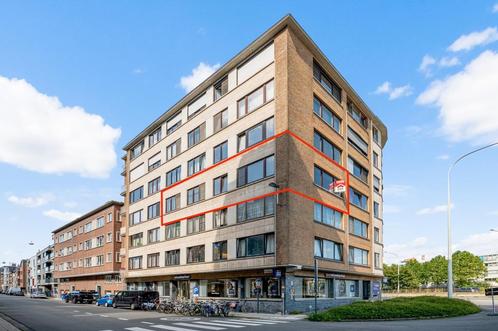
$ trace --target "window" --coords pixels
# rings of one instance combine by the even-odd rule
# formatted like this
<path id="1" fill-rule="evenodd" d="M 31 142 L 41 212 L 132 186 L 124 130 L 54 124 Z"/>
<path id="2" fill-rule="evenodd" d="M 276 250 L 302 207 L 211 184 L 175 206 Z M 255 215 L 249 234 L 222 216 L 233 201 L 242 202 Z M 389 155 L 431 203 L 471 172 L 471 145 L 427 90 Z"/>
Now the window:
<path id="1" fill-rule="evenodd" d="M 86 258 L 85 259 L 85 267 L 91 267 L 92 265 L 92 258 L 90 257 Z"/>
<path id="2" fill-rule="evenodd" d="M 116 252 L 116 257 L 115 261 L 119 263 L 121 262 L 121 257 L 120 252 Z"/>
<path id="3" fill-rule="evenodd" d="M 366 183 L 368 182 L 368 170 L 355 160 L 350 157 L 348 157 L 348 168 L 349 172 L 362 181 Z"/>
<path id="4" fill-rule="evenodd" d="M 100 228 L 104 226 L 105 222 L 105 218 L 103 217 L 99 217 L 98 219 L 97 217 L 96 224 L 96 228 Z"/>
<path id="5" fill-rule="evenodd" d="M 147 242 L 148 244 L 153 243 L 160 241 L 160 227 L 149 230 L 148 229 L 147 236 Z"/>
<path id="6" fill-rule="evenodd" d="M 373 187 L 375 192 L 380 193 L 380 179 L 376 176 L 374 174 L 373 179 Z"/>
<path id="7" fill-rule="evenodd" d="M 368 210 L 367 203 L 368 205 L 368 198 L 364 195 L 358 191 L 350 187 L 350 195 L 351 203 L 356 206 L 364 210 Z"/>
<path id="8" fill-rule="evenodd" d="M 199 126 L 193 130 L 188 133 L 188 146 L 189 148 L 197 144 L 205 138 L 205 123 L 204 123 Z"/>
<path id="9" fill-rule="evenodd" d="M 377 143 L 378 144 L 380 144 L 380 133 L 378 129 L 374 127 L 372 127 L 372 135 L 373 141 Z"/>
<path id="10" fill-rule="evenodd" d="M 172 133 L 178 129 L 181 126 L 182 122 L 182 116 L 181 111 L 174 115 L 167 121 L 166 125 L 167 131 L 167 135 L 171 134 Z"/>
<path id="11" fill-rule="evenodd" d="M 330 190 L 330 185 L 338 179 L 319 167 L 315 165 L 314 170 L 314 184 L 326 190 L 335 195 L 342 197 L 342 193 L 334 193 L 336 192 Z"/>
<path id="12" fill-rule="evenodd" d="M 153 146 L 154 145 L 161 140 L 161 136 L 162 132 L 161 133 L 161 128 L 156 129 L 153 133 L 149 135 L 149 147 Z"/>
<path id="13" fill-rule="evenodd" d="M 368 252 L 369 251 L 358 248 L 350 246 L 349 253 L 349 263 L 353 264 L 364 265 L 368 265 Z"/>
<path id="14" fill-rule="evenodd" d="M 375 227 L 374 228 L 374 242 L 378 243 L 382 242 L 380 240 L 380 232 L 379 228 Z"/>
<path id="15" fill-rule="evenodd" d="M 228 92 L 228 76 L 226 76 L 220 80 L 216 83 L 215 83 L 213 87 L 214 91 L 214 101 L 216 101 L 219 99 Z"/>
<path id="16" fill-rule="evenodd" d="M 88 241 L 87 239 L 84 243 L 84 249 L 87 250 L 92 249 L 92 241 L 90 238 Z"/>
<path id="17" fill-rule="evenodd" d="M 107 263 L 112 263 L 113 261 L 113 254 L 111 253 L 107 253 L 106 262 Z"/>
<path id="18" fill-rule="evenodd" d="M 148 254 L 147 257 L 147 268 L 152 268 L 159 267 L 159 253 L 154 253 L 152 254 Z"/>
<path id="19" fill-rule="evenodd" d="M 190 176 L 198 172 L 203 170 L 205 166 L 205 153 L 202 154 L 188 161 L 188 176 Z"/>
<path id="20" fill-rule="evenodd" d="M 204 192 L 205 190 L 205 184 L 201 184 L 188 190 L 187 193 L 187 203 L 188 205 L 199 202 L 199 201 L 204 200 L 205 196 Z"/>
<path id="21" fill-rule="evenodd" d="M 382 218 L 380 216 L 380 207 L 379 203 L 374 201 L 373 205 L 374 217 L 378 218 Z"/>
<path id="22" fill-rule="evenodd" d="M 352 101 L 348 101 L 347 108 L 349 113 L 351 117 L 363 127 L 366 129 L 368 128 L 368 119 L 356 106 Z"/>
<path id="23" fill-rule="evenodd" d="M 120 231 L 116 231 L 115 238 L 116 242 L 121 242 L 121 236 Z"/>
<path id="24" fill-rule="evenodd" d="M 313 74 L 314 78 L 318 81 L 325 90 L 329 93 L 340 103 L 341 101 L 341 88 L 332 80 L 331 80 L 321 67 L 315 62 L 313 66 Z"/>
<path id="25" fill-rule="evenodd" d="M 104 264 L 104 255 L 100 255 L 96 256 L 96 266 L 100 266 Z"/>
<path id="26" fill-rule="evenodd" d="M 338 279 L 334 280 L 335 291 L 336 297 L 341 298 L 353 298 L 358 297 L 360 296 L 359 289 L 359 281 L 353 280 L 349 280 Z"/>
<path id="27" fill-rule="evenodd" d="M 213 180 L 213 195 L 219 195 L 219 194 L 227 192 L 227 185 L 228 179 L 227 174 L 225 174 L 223 175 L 218 177 Z"/>
<path id="28" fill-rule="evenodd" d="M 157 168 L 161 165 L 161 155 L 162 154 L 158 153 L 150 158 L 149 157 L 148 164 L 148 170 L 149 172 Z"/>
<path id="29" fill-rule="evenodd" d="M 160 209 L 160 203 L 158 202 L 147 207 L 147 219 L 149 220 L 154 218 L 159 217 Z"/>
<path id="30" fill-rule="evenodd" d="M 224 209 L 213 212 L 213 227 L 216 228 L 218 228 L 227 225 L 227 210 L 226 208 Z"/>
<path id="31" fill-rule="evenodd" d="M 188 219 L 187 220 L 187 234 L 192 234 L 201 232 L 205 231 L 205 217 L 206 216 L 203 215 L 195 217 Z"/>
<path id="32" fill-rule="evenodd" d="M 314 256 L 317 257 L 338 261 L 342 261 L 342 256 L 343 248 L 342 244 L 336 243 L 336 242 L 320 238 L 315 238 L 314 245 Z"/>
<path id="33" fill-rule="evenodd" d="M 348 127 L 348 141 L 365 156 L 369 155 L 368 154 L 368 145 L 355 131 Z"/>
<path id="34" fill-rule="evenodd" d="M 239 152 L 266 139 L 271 138 L 274 134 L 274 117 L 266 120 L 238 135 L 238 150 Z"/>
<path id="35" fill-rule="evenodd" d="M 264 198 L 244 203 L 237 205 L 237 222 L 242 222 L 269 216 L 274 214 L 275 205 L 275 201 L 274 196 L 270 196 Z"/>
<path id="36" fill-rule="evenodd" d="M 205 246 L 203 245 L 198 245 L 200 246 L 195 246 L 187 248 L 187 263 L 195 263 L 204 262 L 205 260 Z"/>
<path id="37" fill-rule="evenodd" d="M 178 223 L 171 224 L 166 226 L 166 238 L 168 239 L 172 239 L 176 238 L 180 236 L 180 231 L 181 227 L 180 226 L 180 222 L 176 222 Z"/>
<path id="38" fill-rule="evenodd" d="M 166 213 L 169 213 L 176 210 L 176 209 L 180 208 L 180 193 L 179 193 L 174 196 L 170 197 L 166 199 Z"/>
<path id="39" fill-rule="evenodd" d="M 358 219 L 351 216 L 349 216 L 349 233 L 365 238 L 368 238 L 368 224 Z"/>
<path id="40" fill-rule="evenodd" d="M 90 222 L 88 223 L 86 223 L 84 227 L 84 231 L 85 233 L 89 232 L 93 230 L 92 223 Z M 60 239 L 60 242 L 65 241 L 63 240 L 65 239 L 62 239 L 62 241 Z M 65 237 L 61 237 L 63 238 L 64 238 Z"/>
<path id="41" fill-rule="evenodd" d="M 100 247 L 104 245 L 105 241 L 105 239 L 104 235 L 103 235 L 96 237 L 96 247 Z"/>
<path id="42" fill-rule="evenodd" d="M 169 160 L 173 159 L 175 157 L 180 153 L 181 149 L 181 138 L 180 138 L 173 143 L 167 146 L 166 153 L 166 159 Z"/>
<path id="43" fill-rule="evenodd" d="M 374 257 L 375 268 L 381 268 L 380 257 L 380 253 L 376 253 L 375 252 Z"/>
<path id="44" fill-rule="evenodd" d="M 377 168 L 379 168 L 379 156 L 374 150 L 373 155 L 373 165 Z"/>
<path id="45" fill-rule="evenodd" d="M 297 287 L 296 292 L 296 298 L 315 298 L 315 282 L 314 278 L 304 278 L 298 277 L 296 283 Z M 333 279 L 328 279 L 318 278 L 317 287 L 317 297 L 326 298 L 333 298 Z"/>
<path id="46" fill-rule="evenodd" d="M 226 260 L 227 258 L 227 241 L 219 241 L 221 242 L 217 242 L 213 243 L 213 261 L 217 261 Z"/>
<path id="47" fill-rule="evenodd" d="M 274 154 L 265 158 L 252 163 L 248 165 L 242 167 L 237 170 L 237 186 L 239 187 L 270 176 L 274 176 Z"/>
<path id="48" fill-rule="evenodd" d="M 112 213 L 108 213 L 107 218 L 107 222 L 110 223 L 113 221 L 113 213 L 111 212 Z"/>
<path id="49" fill-rule="evenodd" d="M 274 95 L 274 81 L 272 80 L 238 101 L 237 106 L 237 114 L 239 118 L 253 111 L 267 102 L 273 99 Z"/>
<path id="50" fill-rule="evenodd" d="M 181 166 L 179 166 L 166 173 L 166 185 L 167 187 L 181 180 Z"/>
<path id="51" fill-rule="evenodd" d="M 142 219 L 142 214 L 143 210 L 139 210 L 130 214 L 130 218 L 129 223 L 130 221 L 130 226 L 133 225 L 135 225 L 141 223 Z"/>
<path id="52" fill-rule="evenodd" d="M 228 156 L 228 142 L 226 141 L 214 147 L 213 152 L 214 154 L 213 159 L 213 163 L 217 163 L 227 158 Z"/>
<path id="53" fill-rule="evenodd" d="M 319 98 L 314 97 L 313 106 L 313 112 L 323 120 L 337 132 L 340 133 L 341 131 L 341 124 L 342 120 L 318 99 Z"/>
<path id="54" fill-rule="evenodd" d="M 214 115 L 214 119 L 213 117 L 214 123 L 214 133 L 215 133 L 226 127 L 228 124 L 228 110 L 226 109 Z"/>
<path id="55" fill-rule="evenodd" d="M 239 258 L 244 257 L 257 256 L 269 254 L 273 254 L 275 251 L 274 233 L 264 234 L 258 235 L 242 238 L 237 239 L 237 257 Z"/>
<path id="56" fill-rule="evenodd" d="M 133 203 L 142 199 L 143 197 L 143 186 L 140 187 L 130 192 L 130 203 Z"/>
<path id="57" fill-rule="evenodd" d="M 333 160 L 340 164 L 342 163 L 341 159 L 342 151 L 319 133 L 316 130 L 314 133 L 314 147 L 316 148 Z"/>
<path id="58" fill-rule="evenodd" d="M 150 195 L 155 193 L 159 191 L 160 187 L 160 177 L 158 177 L 148 183 L 148 195 Z"/>
<path id="59" fill-rule="evenodd" d="M 337 228 L 342 229 L 342 223 L 343 215 L 341 212 L 337 211 L 319 203 L 315 202 L 314 207 L 314 221 Z"/>
<path id="60" fill-rule="evenodd" d="M 133 247 L 137 247 L 142 246 L 143 242 L 143 233 L 136 233 L 138 234 L 131 235 L 130 238 L 130 246 Z"/>
<path id="61" fill-rule="evenodd" d="M 130 153 L 131 155 L 131 159 L 133 159 L 137 157 L 142 154 L 144 147 L 144 143 L 142 140 L 142 142 L 138 144 L 132 148 Z"/>
<path id="62" fill-rule="evenodd" d="M 113 234 L 114 233 L 111 232 L 107 233 L 107 243 L 111 243 L 112 242 L 112 238 Z"/>
<path id="63" fill-rule="evenodd" d="M 131 257 L 129 258 L 129 262 L 128 266 L 130 270 L 141 269 L 142 267 L 142 256 L 138 256 L 136 257 Z"/>
<path id="64" fill-rule="evenodd" d="M 175 265 L 179 265 L 180 263 L 180 250 L 178 249 L 176 250 L 167 251 L 165 254 L 165 265 L 168 266 Z"/>

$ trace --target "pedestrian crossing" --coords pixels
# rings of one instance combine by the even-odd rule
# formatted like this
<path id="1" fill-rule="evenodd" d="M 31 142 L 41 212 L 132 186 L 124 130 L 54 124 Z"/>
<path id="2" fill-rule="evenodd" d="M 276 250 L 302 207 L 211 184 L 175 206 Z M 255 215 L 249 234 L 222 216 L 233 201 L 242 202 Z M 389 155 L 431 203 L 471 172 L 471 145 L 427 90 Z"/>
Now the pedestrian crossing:
<path id="1" fill-rule="evenodd" d="M 156 331 L 160 330 L 177 331 L 200 331 L 209 330 L 213 331 L 230 330 L 236 330 L 248 327 L 252 327 L 287 324 L 289 322 L 279 320 L 261 319 L 231 318 L 225 319 L 211 319 L 187 321 L 177 321 L 179 322 L 172 321 L 167 324 L 156 324 L 148 322 L 146 327 L 131 327 L 125 328 L 125 330 L 132 331 Z"/>

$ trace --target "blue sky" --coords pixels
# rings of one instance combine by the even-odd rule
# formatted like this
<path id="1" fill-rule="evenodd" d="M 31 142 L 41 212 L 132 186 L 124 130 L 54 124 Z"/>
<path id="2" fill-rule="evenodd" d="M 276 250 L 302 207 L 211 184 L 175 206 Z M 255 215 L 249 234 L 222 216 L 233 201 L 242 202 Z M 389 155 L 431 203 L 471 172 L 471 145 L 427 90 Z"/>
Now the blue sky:
<path id="1" fill-rule="evenodd" d="M 389 129 L 389 139 L 384 152 L 384 182 L 385 192 L 384 237 L 386 249 L 405 257 L 429 256 L 445 252 L 446 238 L 446 171 L 451 161 L 464 152 L 488 142 L 498 141 L 498 49 L 498 7 L 495 1 L 366 1 L 359 2 L 331 1 L 318 2 L 272 1 L 235 2 L 96 1 L 2 1 L 0 5 L 0 193 L 0 262 L 16 262 L 51 242 L 51 231 L 72 217 L 85 212 L 108 200 L 120 198 L 123 145 L 185 94 L 188 83 L 207 73 L 229 59 L 288 12 L 292 14 Z M 493 148 L 461 163 L 454 173 L 454 236 L 456 248 L 470 249 L 476 253 L 498 253 L 498 234 L 488 232 L 491 227 L 498 228 L 498 179 L 493 172 L 498 166 L 498 149 Z M 397 259 L 388 253 L 385 260 Z"/>

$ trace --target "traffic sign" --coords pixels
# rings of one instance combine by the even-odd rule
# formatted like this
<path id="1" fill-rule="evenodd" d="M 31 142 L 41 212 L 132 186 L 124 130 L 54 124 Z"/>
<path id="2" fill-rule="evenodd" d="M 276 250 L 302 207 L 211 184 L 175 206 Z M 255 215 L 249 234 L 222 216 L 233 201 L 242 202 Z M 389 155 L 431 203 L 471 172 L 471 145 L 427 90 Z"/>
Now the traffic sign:
<path id="1" fill-rule="evenodd" d="M 346 190 L 346 184 L 344 180 L 336 180 L 332 182 L 329 187 L 329 190 L 334 192 L 335 193 L 344 193 Z"/>

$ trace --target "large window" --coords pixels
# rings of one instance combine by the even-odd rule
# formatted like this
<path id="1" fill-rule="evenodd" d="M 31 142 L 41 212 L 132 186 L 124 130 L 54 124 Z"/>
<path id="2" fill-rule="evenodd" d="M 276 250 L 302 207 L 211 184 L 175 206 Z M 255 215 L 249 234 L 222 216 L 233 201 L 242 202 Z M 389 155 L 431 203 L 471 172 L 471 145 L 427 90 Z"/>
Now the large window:
<path id="1" fill-rule="evenodd" d="M 190 176 L 198 172 L 203 170 L 205 166 L 205 153 L 202 154 L 188 161 L 188 176 Z"/>
<path id="2" fill-rule="evenodd" d="M 335 296 L 339 298 L 353 298 L 358 297 L 360 296 L 359 291 L 359 281 L 353 280 L 348 280 L 338 279 L 334 281 L 335 289 Z"/>
<path id="3" fill-rule="evenodd" d="M 169 213 L 174 211 L 180 208 L 180 193 L 179 193 L 174 196 L 170 197 L 166 199 L 166 213 Z"/>
<path id="4" fill-rule="evenodd" d="M 180 153 L 181 149 L 181 138 L 180 138 L 173 143 L 167 146 L 166 153 L 166 159 L 169 160 L 170 160 L 175 157 Z"/>
<path id="5" fill-rule="evenodd" d="M 197 144 L 205 138 L 205 123 L 204 123 L 199 126 L 193 130 L 188 133 L 188 147 L 191 147 Z"/>
<path id="6" fill-rule="evenodd" d="M 237 257 L 241 258 L 242 257 L 259 256 L 269 254 L 273 254 L 275 251 L 275 242 L 273 233 L 264 234 L 258 235 L 242 238 L 237 239 Z"/>
<path id="7" fill-rule="evenodd" d="M 166 173 L 166 186 L 169 186 L 181 180 L 181 166 L 179 166 L 171 170 Z"/>
<path id="8" fill-rule="evenodd" d="M 273 136 L 274 134 L 274 121 L 273 117 L 266 120 L 238 135 L 238 151 L 241 151 L 264 140 Z"/>
<path id="9" fill-rule="evenodd" d="M 380 216 L 380 207 L 379 203 L 374 201 L 373 206 L 374 217 L 378 218 L 382 218 Z"/>
<path id="10" fill-rule="evenodd" d="M 221 242 L 217 242 L 213 243 L 213 261 L 227 260 L 227 241 L 219 241 Z"/>
<path id="11" fill-rule="evenodd" d="M 320 66 L 316 63 L 314 63 L 313 68 L 313 75 L 316 80 L 320 83 L 325 90 L 329 93 L 340 103 L 341 103 L 341 88 L 331 79 L 329 77 Z"/>
<path id="12" fill-rule="evenodd" d="M 368 252 L 369 251 L 358 248 L 350 246 L 349 251 L 349 261 L 351 264 L 364 265 L 368 265 Z"/>
<path id="13" fill-rule="evenodd" d="M 228 125 L 228 110 L 226 109 L 214 115 L 213 122 L 214 120 L 214 133 L 218 132 L 219 131 Z"/>
<path id="14" fill-rule="evenodd" d="M 202 200 L 204 200 L 205 196 L 205 185 L 204 183 L 192 188 L 187 191 L 187 203 L 188 205 L 196 203 Z"/>
<path id="15" fill-rule="evenodd" d="M 336 228 L 343 229 L 342 222 L 343 218 L 343 214 L 340 212 L 323 205 L 315 202 L 314 207 L 314 221 L 322 223 Z"/>
<path id="16" fill-rule="evenodd" d="M 368 238 L 368 224 L 358 219 L 351 216 L 349 216 L 349 233 L 365 238 Z"/>
<path id="17" fill-rule="evenodd" d="M 316 148 L 338 163 L 340 164 L 342 163 L 341 159 L 342 151 L 319 133 L 316 130 L 314 133 L 314 147 Z"/>
<path id="18" fill-rule="evenodd" d="M 157 168 L 161 165 L 161 153 L 158 153 L 150 158 L 149 157 L 148 164 L 148 170 L 149 172 Z"/>
<path id="19" fill-rule="evenodd" d="M 260 218 L 270 216 L 274 214 L 275 204 L 275 200 L 273 195 L 268 197 L 262 198 L 257 200 L 251 201 L 237 205 L 237 222 L 242 222 Z"/>
<path id="20" fill-rule="evenodd" d="M 274 154 L 265 158 L 252 163 L 248 165 L 242 167 L 237 170 L 237 186 L 239 187 L 256 181 L 274 175 L 274 171 L 275 167 L 274 162 Z"/>
<path id="21" fill-rule="evenodd" d="M 381 243 L 380 238 L 380 229 L 376 227 L 374 227 L 374 242 L 377 243 Z"/>
<path id="22" fill-rule="evenodd" d="M 143 210 L 139 210 L 130 214 L 129 223 L 131 225 L 129 226 L 134 225 L 141 223 L 142 219 L 142 216 Z"/>
<path id="23" fill-rule="evenodd" d="M 152 254 L 148 254 L 147 257 L 147 268 L 152 268 L 159 267 L 159 253 L 154 253 Z"/>
<path id="24" fill-rule="evenodd" d="M 175 265 L 179 265 L 180 263 L 180 250 L 178 249 L 176 250 L 167 251 L 165 254 L 165 260 L 166 258 L 165 265 L 168 266 Z"/>
<path id="25" fill-rule="evenodd" d="M 377 168 L 379 168 L 379 155 L 374 151 L 372 155 L 373 155 L 373 165 Z"/>
<path id="26" fill-rule="evenodd" d="M 147 242 L 148 244 L 153 243 L 160 241 L 160 228 L 158 227 L 147 231 Z"/>
<path id="27" fill-rule="evenodd" d="M 132 148 L 130 153 L 131 155 L 131 159 L 133 159 L 137 157 L 142 154 L 142 153 L 144 149 L 144 143 L 142 140 L 142 142 L 138 144 Z"/>
<path id="28" fill-rule="evenodd" d="M 331 184 L 337 180 L 338 179 L 319 167 L 315 165 L 314 170 L 314 184 L 321 187 L 326 190 L 335 195 L 342 197 L 342 193 L 334 193 L 336 192 L 330 190 L 331 186 Z"/>
<path id="29" fill-rule="evenodd" d="M 363 127 L 366 129 L 368 128 L 368 119 L 356 106 L 352 101 L 348 101 L 347 108 L 349 113 L 351 117 Z"/>
<path id="30" fill-rule="evenodd" d="M 142 199 L 143 197 L 143 186 L 140 187 L 130 192 L 130 203 L 133 203 L 137 201 Z"/>
<path id="31" fill-rule="evenodd" d="M 150 195 L 155 193 L 159 191 L 160 187 L 160 177 L 158 177 L 148 183 L 148 195 Z"/>
<path id="32" fill-rule="evenodd" d="M 104 226 L 105 222 L 105 218 L 103 217 L 99 217 L 98 219 L 97 217 L 96 224 L 96 228 L 99 228 Z"/>
<path id="33" fill-rule="evenodd" d="M 204 245 L 200 245 L 198 246 L 188 247 L 187 250 L 187 263 L 195 263 L 204 262 L 205 260 L 205 247 Z"/>
<path id="34" fill-rule="evenodd" d="M 188 219 L 187 220 L 187 234 L 192 234 L 201 232 L 205 231 L 205 218 L 204 214 L 199 216 Z"/>
<path id="35" fill-rule="evenodd" d="M 368 210 L 368 198 L 364 195 L 358 191 L 350 187 L 350 202 L 354 205 L 364 210 Z"/>
<path id="36" fill-rule="evenodd" d="M 362 166 L 359 162 L 350 157 L 348 157 L 348 169 L 350 173 L 351 173 L 362 181 L 366 183 L 368 182 L 368 170 Z"/>
<path id="37" fill-rule="evenodd" d="M 154 218 L 159 217 L 160 211 L 160 204 L 161 203 L 157 202 L 147 207 L 147 219 L 149 220 Z"/>
<path id="38" fill-rule="evenodd" d="M 149 147 L 153 146 L 154 145 L 161 140 L 161 137 L 162 133 L 161 128 L 157 128 L 153 133 L 149 135 Z"/>
<path id="39" fill-rule="evenodd" d="M 130 236 L 130 246 L 133 247 L 137 247 L 142 246 L 143 242 L 143 233 L 138 233 Z"/>
<path id="40" fill-rule="evenodd" d="M 166 124 L 167 130 L 167 135 L 171 134 L 172 133 L 178 129 L 181 126 L 182 122 L 182 115 L 180 110 L 179 112 L 170 117 Z"/>
<path id="41" fill-rule="evenodd" d="M 348 127 L 348 141 L 365 156 L 368 156 L 368 143 L 363 140 L 355 131 Z"/>
<path id="42" fill-rule="evenodd" d="M 338 261 L 342 261 L 343 248 L 342 244 L 336 243 L 336 242 L 320 238 L 315 238 L 314 245 L 314 256 L 327 259 Z"/>
<path id="43" fill-rule="evenodd" d="M 220 80 L 216 83 L 215 83 L 213 87 L 214 93 L 214 101 L 216 101 L 219 99 L 228 92 L 228 76 L 226 76 Z"/>
<path id="44" fill-rule="evenodd" d="M 375 192 L 380 193 L 380 179 L 376 176 L 374 174 L 373 179 L 373 187 Z"/>
<path id="45" fill-rule="evenodd" d="M 374 264 L 375 268 L 376 268 L 380 269 L 381 267 L 381 262 L 380 253 L 375 253 L 374 256 Z"/>
<path id="46" fill-rule="evenodd" d="M 166 226 L 166 238 L 169 239 L 173 239 L 181 236 L 180 235 L 181 226 L 180 222 L 176 222 L 178 223 L 171 224 Z"/>
<path id="47" fill-rule="evenodd" d="M 213 180 L 213 195 L 219 195 L 219 194 L 227 192 L 228 181 L 228 177 L 227 174 L 225 174 L 223 175 L 218 177 Z"/>
<path id="48" fill-rule="evenodd" d="M 227 210 L 226 208 L 224 209 L 213 212 L 213 228 L 218 228 L 227 225 Z"/>
<path id="49" fill-rule="evenodd" d="M 237 106 L 237 113 L 239 118 L 253 111 L 267 102 L 273 99 L 274 95 L 274 81 L 272 80 L 238 101 Z"/>
<path id="50" fill-rule="evenodd" d="M 128 266 L 130 270 L 141 269 L 142 267 L 142 256 L 139 256 L 135 257 L 130 257 L 129 260 Z"/>
<path id="51" fill-rule="evenodd" d="M 378 144 L 380 144 L 380 133 L 378 129 L 374 127 L 372 127 L 372 135 L 373 141 L 377 143 Z"/>
<path id="52" fill-rule="evenodd" d="M 226 141 L 214 147 L 213 152 L 213 163 L 217 163 L 227 158 L 228 156 L 228 142 Z"/>
<path id="53" fill-rule="evenodd" d="M 315 97 L 313 101 L 313 109 L 314 113 L 318 116 L 337 132 L 340 133 L 341 131 L 341 119 L 334 113 L 323 103 L 317 98 Z"/>
<path id="54" fill-rule="evenodd" d="M 298 277 L 296 283 L 296 290 L 295 296 L 298 298 L 315 298 L 315 282 L 314 278 L 304 278 Z M 317 287 L 317 297 L 326 298 L 333 298 L 333 279 L 328 279 L 318 278 Z"/>

